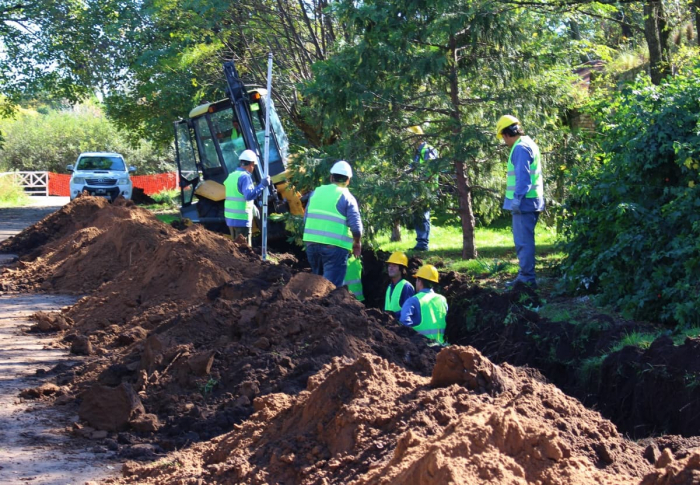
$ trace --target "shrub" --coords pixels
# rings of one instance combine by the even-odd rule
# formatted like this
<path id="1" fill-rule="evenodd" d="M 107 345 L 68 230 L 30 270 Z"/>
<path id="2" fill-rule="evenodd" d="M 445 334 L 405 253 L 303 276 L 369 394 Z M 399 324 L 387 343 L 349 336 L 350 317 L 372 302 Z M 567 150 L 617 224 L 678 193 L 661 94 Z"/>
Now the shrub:
<path id="1" fill-rule="evenodd" d="M 563 249 L 568 255 L 562 262 L 565 286 L 568 291 L 598 294 L 601 303 L 614 305 L 629 317 L 655 320 L 688 326 L 700 324 L 700 283 L 700 186 L 700 65 L 670 79 L 658 87 L 642 81 L 624 89 L 612 104 L 600 106 L 599 125 L 603 132 L 601 168 L 584 173 L 572 189 L 566 206 L 573 215 L 566 223 Z"/>
<path id="2" fill-rule="evenodd" d="M 16 182 L 15 177 L 8 175 L 0 175 L 0 207 L 12 207 L 24 205 L 29 201 L 29 197 L 24 191 L 22 187 Z"/>

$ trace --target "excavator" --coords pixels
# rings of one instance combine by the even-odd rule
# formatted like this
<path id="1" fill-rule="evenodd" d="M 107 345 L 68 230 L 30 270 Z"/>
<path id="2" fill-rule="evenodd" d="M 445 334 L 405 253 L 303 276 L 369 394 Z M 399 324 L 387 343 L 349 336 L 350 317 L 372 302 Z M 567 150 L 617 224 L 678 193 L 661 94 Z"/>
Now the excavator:
<path id="1" fill-rule="evenodd" d="M 224 215 L 225 188 L 223 182 L 239 165 L 238 156 L 246 149 L 253 150 L 261 161 L 265 135 L 265 123 L 268 92 L 264 89 L 247 89 L 240 77 L 233 61 L 228 61 L 223 66 L 227 87 L 228 98 L 198 106 L 189 112 L 189 118 L 174 121 L 176 157 L 181 193 L 181 215 L 183 220 L 201 224 L 210 229 L 227 232 Z M 270 99 L 270 114 L 269 172 L 272 182 L 268 204 L 270 211 L 270 221 L 278 220 L 282 214 L 304 215 L 300 195 L 288 184 L 286 171 L 289 146 L 288 140 L 273 103 Z M 284 235 L 284 224 L 269 224 L 268 237 L 273 240 Z M 257 163 L 252 176 L 256 184 L 262 180 L 262 163 Z M 261 226 L 254 220 L 253 234 Z"/>

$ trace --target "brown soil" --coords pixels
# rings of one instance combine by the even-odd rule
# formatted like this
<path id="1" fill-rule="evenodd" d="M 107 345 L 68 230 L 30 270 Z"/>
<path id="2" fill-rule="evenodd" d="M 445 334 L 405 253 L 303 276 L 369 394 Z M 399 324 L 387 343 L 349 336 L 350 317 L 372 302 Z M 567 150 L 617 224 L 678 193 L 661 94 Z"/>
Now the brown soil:
<path id="1" fill-rule="evenodd" d="M 586 405 L 598 409 L 622 431 L 635 439 L 667 433 L 688 436 L 700 435 L 700 339 L 686 339 L 685 343 L 676 347 L 668 336 L 659 337 L 647 350 L 629 346 L 617 352 L 608 352 L 613 343 L 629 334 L 657 330 L 650 324 L 616 319 L 600 313 L 589 313 L 585 321 L 553 322 L 540 317 L 537 309 L 543 304 L 535 293 L 527 287 L 519 287 L 511 291 L 500 293 L 464 283 L 456 277 L 447 277 L 444 290 L 450 304 L 446 337 L 450 343 L 473 345 L 494 362 L 535 367 L 562 390 L 578 398 Z M 588 372 L 585 368 L 587 359 L 608 355 Z"/>
<path id="2" fill-rule="evenodd" d="M 643 449 L 621 437 L 612 425 L 551 385 L 535 380 L 527 371 L 507 365 L 496 367 L 471 347 L 452 347 L 441 351 L 432 378 L 420 376 L 375 355 L 366 354 L 353 361 L 335 360 L 310 379 L 307 390 L 295 396 L 272 393 L 254 400 L 255 414 L 234 430 L 186 453 L 171 456 L 173 467 L 151 466 L 139 467 L 127 466 L 125 483 L 195 483 L 238 484 L 295 483 L 299 484 L 344 483 L 362 484 L 385 483 L 443 483 L 544 484 L 637 483 L 654 468 L 642 458 Z"/>
<path id="3" fill-rule="evenodd" d="M 58 316 L 38 315 L 37 330 L 58 332 L 64 345 L 89 356 L 85 364 L 58 375 L 54 382 L 65 390 L 61 404 L 73 399 L 84 422 L 76 426 L 77 431 L 103 436 L 122 457 L 148 461 L 164 457 L 151 466 L 126 465 L 124 482 L 133 483 L 571 483 L 671 483 L 669 476 L 692 476 L 698 468 L 691 442 L 668 438 L 638 445 L 621 437 L 613 424 L 544 381 L 536 371 L 509 364 L 539 364 L 543 351 L 529 340 L 533 325 L 545 326 L 534 310 L 537 297 L 522 290 L 501 294 L 468 286 L 454 273 L 442 276 L 451 307 L 448 337 L 451 342 L 479 346 L 499 367 L 470 346 L 438 350 L 412 330 L 400 326 L 388 315 L 357 302 L 344 288 L 337 289 L 320 277 L 263 261 L 244 244 L 194 226 L 178 232 L 130 202 L 109 204 L 98 198 L 80 197 L 63 209 L 0 246 L 0 250 L 20 252 L 22 259 L 0 275 L 1 287 L 87 295 Z M 381 263 L 364 258 L 372 281 L 380 281 Z M 187 451 L 165 457 L 164 452 L 192 445 Z"/>

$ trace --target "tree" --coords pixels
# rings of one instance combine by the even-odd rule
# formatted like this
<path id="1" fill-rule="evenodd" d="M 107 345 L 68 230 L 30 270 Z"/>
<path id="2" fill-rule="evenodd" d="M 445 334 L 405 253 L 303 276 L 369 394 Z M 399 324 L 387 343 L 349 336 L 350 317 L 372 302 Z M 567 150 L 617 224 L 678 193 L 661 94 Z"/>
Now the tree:
<path id="1" fill-rule="evenodd" d="M 275 58 L 273 95 L 277 106 L 298 131 L 297 140 L 317 145 L 322 143 L 317 130 L 301 116 L 299 106 L 303 101 L 297 97 L 297 84 L 311 79 L 313 62 L 324 59 L 335 44 L 338 27 L 325 12 L 330 0 L 301 1 L 297 0 L 248 0 L 240 2 L 217 2 L 210 0 L 178 0 L 158 1 L 148 0 L 141 3 L 139 13 L 143 27 L 129 31 L 130 42 L 119 55 L 121 69 L 131 75 L 113 87 L 106 100 L 107 114 L 122 127 L 165 143 L 172 138 L 171 120 L 183 116 L 198 103 L 225 98 L 225 82 L 221 66 L 225 61 L 234 60 L 243 79 L 249 85 L 265 86 L 267 52 L 274 52 Z"/>
<path id="2" fill-rule="evenodd" d="M 94 151 L 114 151 L 123 154 L 128 164 L 136 166 L 139 173 L 160 173 L 174 170 L 173 155 L 170 150 L 157 149 L 150 142 L 143 140 L 136 144 L 131 143 L 105 117 L 97 105 L 93 103 L 85 103 L 68 109 L 56 110 L 49 110 L 47 114 L 41 114 L 36 111 L 20 108 L 16 118 L 0 122 L 0 128 L 8 134 L 5 145 L 0 152 L 0 171 L 7 170 L 51 171 L 66 174 L 66 165 L 74 163 L 81 152 Z"/>
<path id="3" fill-rule="evenodd" d="M 309 101 L 308 116 L 323 128 L 324 138 L 343 135 L 343 143 L 329 152 L 354 160 L 362 176 L 377 183 L 376 187 L 360 185 L 360 198 L 374 202 L 370 216 L 388 228 L 394 213 L 424 202 L 451 199 L 463 231 L 463 258 L 474 258 L 478 255 L 474 240 L 475 217 L 473 196 L 497 193 L 500 199 L 506 177 L 501 173 L 495 178 L 493 172 L 501 150 L 494 136 L 493 127 L 498 116 L 509 111 L 519 116 L 532 134 L 545 133 L 544 129 L 552 127 L 572 85 L 557 67 L 557 55 L 567 58 L 566 37 L 557 31 L 559 26 L 520 8 L 486 1 L 436 1 L 430 2 L 374 0 L 360 3 L 348 2 L 337 4 L 334 13 L 348 29 L 345 45 L 335 56 L 314 66 L 315 77 L 305 88 L 304 95 Z M 405 130 L 412 124 L 423 124 L 428 141 L 439 149 L 441 157 L 432 170 L 423 174 L 420 182 L 406 182 L 405 170 L 411 157 L 409 147 L 416 137 Z M 430 181 L 442 175 L 447 177 L 455 197 L 430 189 Z"/>

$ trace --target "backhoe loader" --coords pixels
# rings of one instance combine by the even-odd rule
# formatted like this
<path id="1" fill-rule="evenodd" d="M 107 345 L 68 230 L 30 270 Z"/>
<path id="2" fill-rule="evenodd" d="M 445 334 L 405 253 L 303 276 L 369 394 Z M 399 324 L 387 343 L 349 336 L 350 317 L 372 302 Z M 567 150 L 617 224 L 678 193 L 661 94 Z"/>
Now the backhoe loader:
<path id="1" fill-rule="evenodd" d="M 239 166 L 238 156 L 246 149 L 253 150 L 261 161 L 265 132 L 265 115 L 267 91 L 263 89 L 246 89 L 232 61 L 223 65 L 227 86 L 228 98 L 198 106 L 189 112 L 189 118 L 174 122 L 176 155 L 182 199 L 181 214 L 183 219 L 202 224 L 211 229 L 226 231 L 224 212 L 225 189 L 223 183 L 227 176 Z M 277 215 L 289 212 L 295 215 L 303 215 L 303 208 L 299 196 L 287 182 L 286 169 L 289 145 L 286 135 L 271 101 L 269 114 L 270 126 L 269 170 L 272 181 L 269 204 L 272 222 Z M 284 224 L 270 224 L 268 238 L 273 239 L 284 235 Z M 262 177 L 261 163 L 257 163 L 252 176 L 255 183 L 259 183 Z"/>

